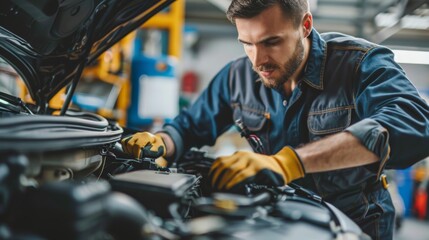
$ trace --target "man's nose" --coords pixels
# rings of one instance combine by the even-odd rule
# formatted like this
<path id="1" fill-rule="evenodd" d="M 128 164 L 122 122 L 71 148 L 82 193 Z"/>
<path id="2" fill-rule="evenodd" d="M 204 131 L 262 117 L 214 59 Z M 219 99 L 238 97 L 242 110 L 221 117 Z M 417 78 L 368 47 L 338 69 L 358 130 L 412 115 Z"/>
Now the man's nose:
<path id="1" fill-rule="evenodd" d="M 258 67 L 267 63 L 268 57 L 266 53 L 266 52 L 263 47 L 254 46 L 253 57 L 253 65 L 256 67 Z"/>

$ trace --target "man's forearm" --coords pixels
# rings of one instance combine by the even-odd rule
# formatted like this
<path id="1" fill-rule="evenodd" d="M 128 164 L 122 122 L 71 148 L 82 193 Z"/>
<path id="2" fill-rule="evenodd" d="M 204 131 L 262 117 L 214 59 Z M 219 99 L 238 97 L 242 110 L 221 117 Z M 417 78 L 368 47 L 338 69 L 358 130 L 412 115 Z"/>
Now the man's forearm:
<path id="1" fill-rule="evenodd" d="M 296 149 L 296 151 L 302 162 L 307 173 L 321 172 L 326 171 L 370 164 L 379 161 L 378 157 L 361 144 L 361 142 L 349 132 L 342 132 L 308 144 Z"/>

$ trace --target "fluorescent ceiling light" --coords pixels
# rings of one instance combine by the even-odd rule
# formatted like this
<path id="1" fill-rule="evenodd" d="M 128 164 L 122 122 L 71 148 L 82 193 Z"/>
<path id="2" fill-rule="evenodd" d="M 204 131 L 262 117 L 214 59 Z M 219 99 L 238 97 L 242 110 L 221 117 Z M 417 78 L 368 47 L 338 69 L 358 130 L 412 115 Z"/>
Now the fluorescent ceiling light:
<path id="1" fill-rule="evenodd" d="M 424 64 L 429 65 L 429 52 L 427 51 L 419 51 L 399 50 L 393 50 L 393 51 L 395 55 L 395 59 L 398 63 L 415 64 Z"/>

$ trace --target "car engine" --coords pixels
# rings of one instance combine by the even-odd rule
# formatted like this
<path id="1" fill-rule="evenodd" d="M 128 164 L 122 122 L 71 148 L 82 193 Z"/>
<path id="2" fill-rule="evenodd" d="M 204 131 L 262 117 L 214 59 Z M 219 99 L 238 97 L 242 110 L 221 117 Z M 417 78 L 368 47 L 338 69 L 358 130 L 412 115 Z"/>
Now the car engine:
<path id="1" fill-rule="evenodd" d="M 263 238 L 278 239 L 367 239 L 355 224 L 337 209 L 314 194 L 298 186 L 273 187 L 258 185 L 247 185 L 244 193 L 225 193 L 212 191 L 207 180 L 208 171 L 213 160 L 197 149 L 192 149 L 170 168 L 158 168 L 153 159 L 147 158 L 136 160 L 122 152 L 118 140 L 122 132 L 121 128 L 91 114 L 75 113 L 63 117 L 55 116 L 46 117 L 21 115 L 4 118 L 0 124 L 1 157 L 0 166 L 0 239 L 259 239 Z M 62 131 L 61 137 L 52 137 L 49 133 Z M 27 118 L 32 120 L 31 128 L 26 124 Z M 82 125 L 82 120 L 91 122 Z M 79 127 L 75 126 L 74 121 L 79 122 Z M 39 124 L 33 124 L 36 118 Z"/>

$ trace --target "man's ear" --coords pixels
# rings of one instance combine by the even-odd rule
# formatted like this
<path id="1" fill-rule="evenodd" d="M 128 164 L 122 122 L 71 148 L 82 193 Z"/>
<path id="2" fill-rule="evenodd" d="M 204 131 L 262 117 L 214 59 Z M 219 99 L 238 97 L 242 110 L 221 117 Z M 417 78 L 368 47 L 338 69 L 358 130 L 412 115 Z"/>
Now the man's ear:
<path id="1" fill-rule="evenodd" d="M 304 15 L 303 20 L 303 24 L 304 36 L 307 37 L 310 35 L 313 25 L 313 21 L 312 14 L 309 12 L 308 12 Z"/>

